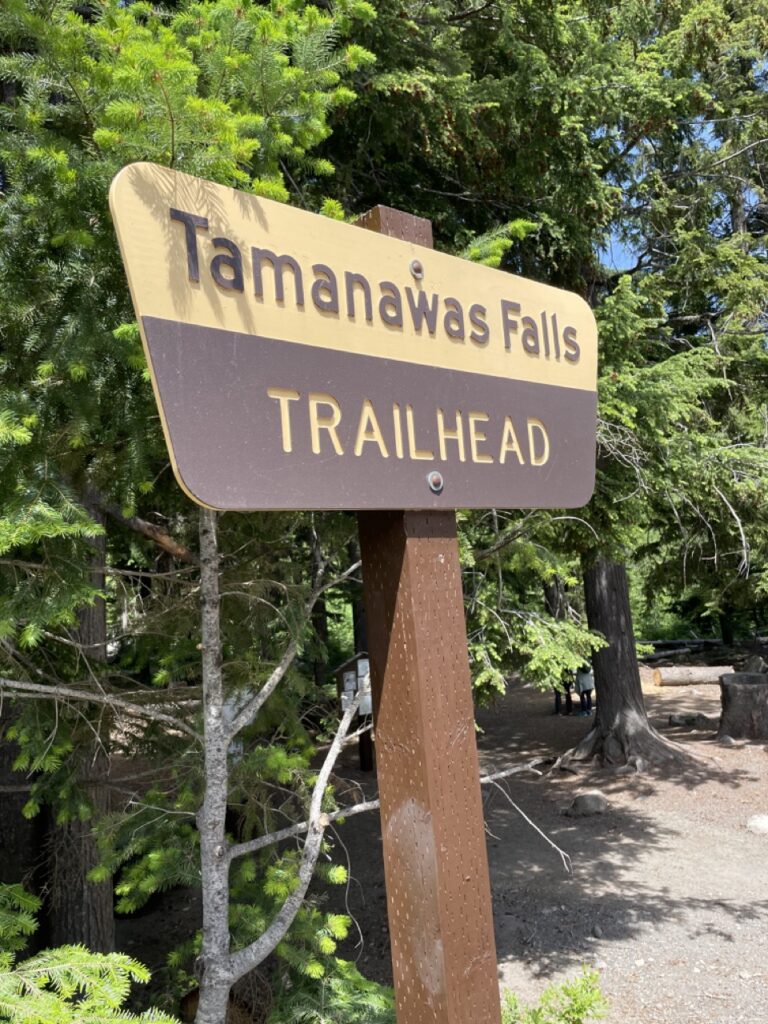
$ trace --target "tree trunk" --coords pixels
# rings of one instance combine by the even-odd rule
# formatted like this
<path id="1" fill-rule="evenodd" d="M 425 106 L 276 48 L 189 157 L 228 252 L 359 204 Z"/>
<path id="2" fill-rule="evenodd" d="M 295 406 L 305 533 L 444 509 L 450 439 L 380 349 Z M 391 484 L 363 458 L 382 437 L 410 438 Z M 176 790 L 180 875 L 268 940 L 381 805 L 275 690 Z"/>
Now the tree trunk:
<path id="1" fill-rule="evenodd" d="M 196 1024 L 224 1024 L 233 976 L 230 967 L 229 932 L 229 869 L 225 823 L 228 788 L 228 727 L 223 715 L 224 699 L 220 629 L 219 558 L 217 543 L 217 513 L 201 508 L 200 515 L 201 612 L 204 721 L 205 795 L 197 816 L 200 844 L 203 919 L 199 1002 L 195 1018 Z"/>
<path id="2" fill-rule="evenodd" d="M 732 647 L 735 643 L 735 628 L 733 612 L 731 606 L 726 606 L 718 616 L 721 634 L 722 644 L 727 647 Z"/>
<path id="3" fill-rule="evenodd" d="M 557 575 L 546 580 L 543 585 L 544 589 L 545 604 L 548 612 L 555 620 L 564 620 L 567 615 L 568 603 L 563 578 Z"/>
<path id="4" fill-rule="evenodd" d="M 100 861 L 92 824 L 108 812 L 108 789 L 105 783 L 109 773 L 108 746 L 108 718 L 101 717 L 98 728 L 100 734 L 80 756 L 77 774 L 93 808 L 93 817 L 86 821 L 75 820 L 54 826 L 48 840 L 50 892 L 49 905 L 51 944 L 55 946 L 81 943 L 94 952 L 112 952 L 115 946 L 112 879 L 96 884 L 87 880 L 87 874 Z M 104 600 L 99 598 L 90 606 L 81 610 L 78 616 L 78 640 L 82 645 L 84 663 L 106 661 L 106 609 Z M 105 583 L 106 538 L 102 535 L 93 539 L 91 584 L 102 591 Z M 103 526 L 104 518 L 95 503 L 86 498 L 83 503 L 95 521 Z"/>
<path id="5" fill-rule="evenodd" d="M 50 930 L 50 945 L 82 944 L 92 951 L 105 953 L 115 951 L 112 880 L 96 884 L 88 881 L 87 874 L 100 862 L 93 832 L 93 818 L 85 821 L 75 820 L 55 826 L 49 836 Z M 95 819 L 107 812 L 106 759 L 100 752 L 92 762 L 81 761 L 84 772 L 90 770 L 94 782 L 86 788 L 93 808 Z"/>
<path id="6" fill-rule="evenodd" d="M 346 589 L 347 597 L 351 604 L 353 629 L 353 641 L 354 653 L 368 652 L 367 628 L 363 598 L 363 589 L 361 584 L 357 582 L 350 582 Z M 354 539 L 347 544 L 347 554 L 350 564 L 359 561 L 361 556 L 358 540 Z"/>
<path id="7" fill-rule="evenodd" d="M 316 686 L 323 687 L 327 681 L 327 646 L 329 637 L 327 607 L 324 597 L 320 597 L 312 613 L 312 624 L 318 644 L 322 646 L 322 657 L 319 653 L 313 660 L 313 673 Z"/>
<path id="8" fill-rule="evenodd" d="M 567 757 L 578 760 L 599 757 L 604 764 L 614 766 L 632 765 L 639 769 L 645 764 L 682 760 L 685 756 L 683 749 L 665 740 L 650 725 L 644 705 L 629 602 L 629 589 L 625 565 L 599 557 L 596 562 L 585 569 L 584 580 L 587 617 L 591 629 L 603 634 L 609 644 L 594 655 L 595 682 L 597 709 L 594 726 L 587 736 Z"/>
<path id="9" fill-rule="evenodd" d="M 548 612 L 554 619 L 561 621 L 566 619 L 568 611 L 568 603 L 563 578 L 557 575 L 544 581 L 543 585 L 545 605 Z M 565 708 L 565 715 L 570 715 L 573 709 L 572 702 L 573 698 L 572 673 L 568 672 L 560 681 L 562 689 L 555 687 L 555 714 L 560 714 L 564 702 Z"/>

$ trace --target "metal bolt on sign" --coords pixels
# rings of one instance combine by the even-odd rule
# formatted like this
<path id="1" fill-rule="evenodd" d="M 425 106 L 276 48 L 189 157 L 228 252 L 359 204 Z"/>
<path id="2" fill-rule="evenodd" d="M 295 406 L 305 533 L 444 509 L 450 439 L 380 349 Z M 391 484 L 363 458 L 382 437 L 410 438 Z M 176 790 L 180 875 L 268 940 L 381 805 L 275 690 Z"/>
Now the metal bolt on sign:
<path id="1" fill-rule="evenodd" d="M 444 479 L 442 475 L 439 471 L 432 471 L 427 476 L 427 480 L 429 487 L 432 492 L 437 494 L 441 493 L 444 487 Z"/>
<path id="2" fill-rule="evenodd" d="M 498 1024 L 501 1015 L 492 911 L 455 519 L 455 511 L 371 511 L 358 513 L 374 706 L 375 735 L 389 923 L 398 1024 Z M 431 247 L 431 222 L 380 205 L 357 221 L 360 226 Z M 434 470 L 427 475 L 428 486 L 435 494 L 443 489 L 443 476 Z"/>

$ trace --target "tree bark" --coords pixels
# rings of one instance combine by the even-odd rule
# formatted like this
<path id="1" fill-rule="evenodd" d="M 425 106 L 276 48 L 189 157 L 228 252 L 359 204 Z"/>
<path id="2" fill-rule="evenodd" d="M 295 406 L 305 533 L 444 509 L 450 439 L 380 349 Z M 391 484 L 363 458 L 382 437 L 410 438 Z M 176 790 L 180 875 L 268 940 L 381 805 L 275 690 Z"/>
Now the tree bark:
<path id="1" fill-rule="evenodd" d="M 318 653 L 313 660 L 313 674 L 316 686 L 323 687 L 327 681 L 327 667 L 326 654 L 329 635 L 327 608 L 325 599 L 321 596 L 318 600 L 312 613 L 312 623 L 318 644 L 322 646 L 323 652 L 322 656 Z"/>
<path id="2" fill-rule="evenodd" d="M 591 629 L 603 634 L 609 644 L 594 655 L 595 686 L 597 698 L 597 708 L 594 728 L 566 758 L 578 760 L 599 757 L 604 764 L 611 766 L 632 765 L 639 769 L 648 764 L 682 760 L 685 756 L 683 749 L 665 740 L 650 726 L 644 704 L 631 615 L 627 574 L 625 565 L 602 558 L 585 568 L 584 579 L 587 618 Z"/>
<path id="3" fill-rule="evenodd" d="M 81 943 L 94 952 L 113 952 L 115 945 L 112 879 L 97 883 L 88 882 L 87 875 L 100 861 L 93 829 L 94 821 L 108 813 L 109 790 L 105 784 L 109 773 L 108 744 L 109 716 L 102 716 L 94 726 L 98 734 L 93 742 L 77 758 L 77 775 L 88 778 L 87 795 L 93 809 L 92 817 L 85 821 L 77 819 L 54 826 L 48 839 L 50 939 L 53 946 Z M 103 663 L 106 659 L 106 607 L 103 598 L 99 598 L 78 613 L 78 636 L 85 662 Z M 106 537 L 102 534 L 92 540 L 90 583 L 102 592 L 105 584 Z M 94 501 L 87 495 L 83 503 L 94 520 L 103 526 L 105 518 Z"/>
<path id="4" fill-rule="evenodd" d="M 731 606 L 726 606 L 718 616 L 721 634 L 722 644 L 727 647 L 732 647 L 735 643 L 735 628 L 733 612 Z"/>
<path id="5" fill-rule="evenodd" d="M 564 620 L 567 615 L 568 605 L 564 582 L 561 576 L 557 575 L 546 580 L 543 585 L 544 589 L 545 604 L 548 612 L 555 620 Z"/>
<path id="6" fill-rule="evenodd" d="M 358 583 L 351 583 L 348 589 L 349 598 L 351 602 L 353 627 L 353 644 L 355 653 L 367 652 L 368 648 L 367 625 L 364 606 L 362 585 Z M 347 552 L 350 564 L 359 561 L 360 557 L 359 543 L 355 540 L 348 544 Z"/>
<path id="7" fill-rule="evenodd" d="M 306 898 L 330 818 L 321 807 L 334 765 L 342 749 L 353 718 L 358 713 L 359 697 L 347 707 L 313 788 L 297 884 L 260 936 L 247 946 L 235 952 L 230 951 L 229 914 L 229 868 L 231 861 L 260 847 L 249 842 L 230 847 L 226 839 L 225 822 L 228 787 L 227 751 L 233 738 L 252 722 L 292 664 L 299 648 L 297 638 L 292 639 L 265 684 L 228 723 L 224 716 L 224 687 L 220 627 L 219 555 L 216 532 L 217 512 L 200 509 L 200 574 L 205 786 L 204 799 L 196 817 L 199 831 L 203 906 L 202 948 L 198 965 L 200 978 L 196 1024 L 224 1024 L 232 984 L 261 964 L 284 938 Z M 319 579 L 304 611 L 309 620 L 315 603 L 324 590 Z M 353 571 L 354 565 L 333 582 L 339 583 Z"/>
<path id="8" fill-rule="evenodd" d="M 204 723 L 205 795 L 197 819 L 199 829 L 203 907 L 200 992 L 195 1024 L 221 1024 L 225 1021 L 230 990 L 234 978 L 230 968 L 229 927 L 229 865 L 225 825 L 228 779 L 227 753 L 229 744 L 228 730 L 223 714 L 224 698 L 220 628 L 219 563 L 217 539 L 217 513 L 201 508 L 200 521 L 202 663 L 204 703 Z"/>

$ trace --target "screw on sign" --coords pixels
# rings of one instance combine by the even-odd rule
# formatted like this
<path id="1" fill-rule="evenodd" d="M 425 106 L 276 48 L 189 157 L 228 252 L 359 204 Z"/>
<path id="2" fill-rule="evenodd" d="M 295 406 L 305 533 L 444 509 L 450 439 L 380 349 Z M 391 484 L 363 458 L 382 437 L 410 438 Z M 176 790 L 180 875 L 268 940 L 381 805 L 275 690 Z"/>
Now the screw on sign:
<path id="1" fill-rule="evenodd" d="M 362 555 L 389 918 L 398 1024 L 499 1024 L 500 1006 L 455 518 L 456 507 L 577 507 L 587 502 L 594 486 L 597 337 L 593 314 L 578 296 L 433 251 L 429 221 L 377 206 L 357 222 L 366 231 L 145 163 L 121 170 L 109 198 L 175 474 L 190 498 L 215 509 L 358 509 Z"/>

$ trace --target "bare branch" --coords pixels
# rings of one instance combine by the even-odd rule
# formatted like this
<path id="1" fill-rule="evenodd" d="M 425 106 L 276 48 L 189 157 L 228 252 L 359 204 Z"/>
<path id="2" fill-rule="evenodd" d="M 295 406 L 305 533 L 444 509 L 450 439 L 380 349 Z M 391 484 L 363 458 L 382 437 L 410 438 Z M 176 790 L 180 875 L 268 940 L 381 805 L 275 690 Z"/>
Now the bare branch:
<path id="1" fill-rule="evenodd" d="M 458 12 L 452 15 L 442 16 L 439 21 L 446 24 L 456 24 L 471 19 L 480 15 L 491 8 L 496 6 L 498 0 L 488 0 L 476 7 L 471 7 L 463 11 Z M 416 24 L 425 25 L 429 25 L 436 24 L 435 20 L 431 18 L 415 18 Z"/>
<path id="2" fill-rule="evenodd" d="M 62 702 L 76 701 L 99 704 L 118 709 L 141 718 L 164 722 L 183 732 L 196 740 L 201 739 L 196 731 L 179 719 L 151 707 L 141 706 L 113 694 L 80 689 L 62 684 L 41 684 L 4 678 L 0 676 L 0 692 L 9 691 L 42 699 L 50 699 Z"/>
<path id="3" fill-rule="evenodd" d="M 723 501 L 734 519 L 738 527 L 742 544 L 742 557 L 738 569 L 740 575 L 748 576 L 750 567 L 750 548 L 742 522 L 733 506 L 725 495 L 717 486 L 713 488 Z"/>
<path id="4" fill-rule="evenodd" d="M 108 504 L 101 504 L 103 511 L 118 523 L 152 540 L 161 548 L 179 560 L 195 566 L 199 565 L 199 558 L 187 547 L 175 539 L 168 531 L 137 516 L 125 517 L 117 506 Z"/>
<path id="5" fill-rule="evenodd" d="M 568 874 L 572 874 L 572 864 L 570 856 L 564 851 L 532 821 L 512 799 L 508 792 L 494 780 L 490 782 L 504 797 L 509 803 L 521 816 L 560 856 L 565 870 Z"/>
<path id="6" fill-rule="evenodd" d="M 246 704 L 233 719 L 229 731 L 230 740 L 239 732 L 250 724 L 284 677 L 294 660 L 298 650 L 298 641 L 294 638 L 288 645 L 279 663 L 272 672 L 264 685 Z"/>
<path id="7" fill-rule="evenodd" d="M 230 861 L 291 838 L 304 834 L 309 829 L 310 821 L 304 821 L 249 841 L 232 846 L 227 853 Z M 345 807 L 326 815 L 328 824 L 360 814 L 379 809 L 381 804 L 378 798 Z M 480 776 L 480 785 L 494 784 L 499 780 L 525 772 L 531 772 L 539 776 L 543 774 L 536 766 L 541 762 L 537 760 L 524 765 L 516 766 L 491 774 Z"/>
<path id="8" fill-rule="evenodd" d="M 536 759 L 526 764 L 517 766 L 494 773 L 480 776 L 480 785 L 486 785 L 493 784 L 501 779 L 507 778 L 513 775 L 525 772 L 531 772 L 539 776 L 543 774 L 537 766 L 542 763 L 544 759 Z"/>
<path id="9" fill-rule="evenodd" d="M 716 161 L 715 163 L 711 165 L 714 168 L 718 167 L 727 162 L 757 147 L 768 143 L 768 139 L 765 138 L 754 141 Z"/>
<path id="10" fill-rule="evenodd" d="M 228 853 L 230 861 L 255 852 L 285 840 L 299 836 L 307 832 L 309 828 L 309 821 L 304 821 L 257 838 L 231 847 Z M 379 798 L 338 809 L 326 815 L 328 824 L 360 814 L 381 808 Z"/>
<path id="11" fill-rule="evenodd" d="M 232 721 L 229 732 L 230 740 L 250 724 L 287 673 L 298 652 L 298 639 L 294 638 L 288 645 L 282 657 L 264 685 L 245 705 L 237 714 Z M 319 597 L 326 591 L 344 581 L 358 569 L 361 563 L 358 561 L 332 580 L 314 589 L 304 607 L 304 622 L 308 621 Z"/>
<path id="12" fill-rule="evenodd" d="M 351 701 L 343 715 L 333 743 L 316 780 L 310 804 L 307 835 L 302 852 L 298 886 L 287 898 L 271 923 L 258 939 L 230 957 L 233 978 L 239 978 L 264 960 L 286 934 L 302 905 L 313 876 L 317 859 L 321 849 L 324 832 L 330 822 L 330 816 L 322 813 L 322 802 L 333 767 L 341 751 L 344 739 L 354 716 L 357 712 L 362 693 L 359 691 L 355 699 Z"/>
<path id="13" fill-rule="evenodd" d="M 516 524 L 509 530 L 499 536 L 497 540 L 487 548 L 480 550 L 475 553 L 475 560 L 480 561 L 490 558 L 517 540 L 527 532 L 527 525 L 529 521 L 536 513 L 529 513 L 525 517 L 522 523 Z"/>

